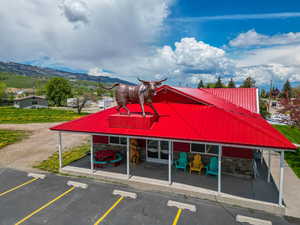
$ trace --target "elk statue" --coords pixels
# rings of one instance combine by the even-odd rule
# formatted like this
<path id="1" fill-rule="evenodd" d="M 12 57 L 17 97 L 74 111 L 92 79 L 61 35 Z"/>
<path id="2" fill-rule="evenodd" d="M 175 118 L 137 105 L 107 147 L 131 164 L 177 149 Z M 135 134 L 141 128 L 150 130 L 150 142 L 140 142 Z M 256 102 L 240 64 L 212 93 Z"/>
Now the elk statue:
<path id="1" fill-rule="evenodd" d="M 167 78 L 159 81 L 145 81 L 138 78 L 138 79 L 141 83 L 140 84 L 136 86 L 132 86 L 118 83 L 113 85 L 112 87 L 108 88 L 102 87 L 107 90 L 114 89 L 112 88 L 116 87 L 115 92 L 115 98 L 118 105 L 117 109 L 119 112 L 121 108 L 123 108 L 127 110 L 128 115 L 130 115 L 130 111 L 127 107 L 128 102 L 129 103 L 139 103 L 141 107 L 143 117 L 145 117 L 146 116 L 144 108 L 144 104 L 148 104 L 152 109 L 157 117 L 158 116 L 159 116 L 158 112 L 157 112 L 152 103 L 152 97 L 156 95 L 156 88 L 160 85 L 165 81 L 167 80 Z"/>

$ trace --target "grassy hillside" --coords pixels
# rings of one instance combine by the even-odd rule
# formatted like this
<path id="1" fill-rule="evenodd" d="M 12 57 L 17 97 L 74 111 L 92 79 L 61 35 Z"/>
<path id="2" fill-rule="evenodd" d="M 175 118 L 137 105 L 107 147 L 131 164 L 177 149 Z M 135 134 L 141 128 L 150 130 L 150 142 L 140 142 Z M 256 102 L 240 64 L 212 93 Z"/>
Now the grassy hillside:
<path id="1" fill-rule="evenodd" d="M 72 111 L 67 110 L 51 109 L 19 109 L 11 107 L 0 107 L 0 124 L 13 124 L 34 123 L 53 122 L 66 121 L 76 119 L 84 115 L 86 115 L 86 113 L 78 114 Z"/>
<path id="2" fill-rule="evenodd" d="M 47 82 L 47 78 L 37 77 L 32 77 L 20 75 L 12 74 L 13 73 L 0 72 L 0 81 L 5 83 L 7 87 L 20 88 L 32 88 L 34 87 L 36 82 L 39 81 L 43 84 L 44 84 Z"/>

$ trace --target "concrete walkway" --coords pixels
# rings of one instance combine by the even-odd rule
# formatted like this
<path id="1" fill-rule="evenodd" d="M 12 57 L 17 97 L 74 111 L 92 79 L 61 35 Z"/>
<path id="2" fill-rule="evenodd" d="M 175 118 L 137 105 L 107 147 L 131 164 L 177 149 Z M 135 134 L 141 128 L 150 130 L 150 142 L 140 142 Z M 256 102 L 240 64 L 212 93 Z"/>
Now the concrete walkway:
<path id="1" fill-rule="evenodd" d="M 300 180 L 295 174 L 291 168 L 289 167 L 287 163 L 286 164 L 285 162 L 286 166 L 284 170 L 284 177 L 283 198 L 286 205 L 286 215 L 289 216 L 300 218 Z M 272 152 L 271 157 L 271 173 L 275 183 L 277 185 L 277 189 L 279 187 L 280 173 L 280 156 L 278 153 Z M 268 152 L 266 151 L 265 150 L 264 155 L 265 161 L 268 162 Z"/>

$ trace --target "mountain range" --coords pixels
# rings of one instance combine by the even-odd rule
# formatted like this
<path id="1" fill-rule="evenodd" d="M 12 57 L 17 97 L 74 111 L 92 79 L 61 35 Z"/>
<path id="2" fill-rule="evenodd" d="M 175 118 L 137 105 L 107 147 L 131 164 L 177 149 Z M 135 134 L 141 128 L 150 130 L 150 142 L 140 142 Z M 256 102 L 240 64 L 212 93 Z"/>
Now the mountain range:
<path id="1" fill-rule="evenodd" d="M 1 62 L 0 60 L 0 72 L 6 72 L 11 73 L 28 76 L 38 76 L 55 77 L 53 76 L 63 77 L 67 79 L 83 80 L 90 81 L 99 81 L 99 80 L 104 83 L 114 83 L 133 84 L 131 82 L 117 78 L 110 77 L 106 76 L 93 76 L 83 73 L 78 73 L 70 72 L 59 70 L 48 68 L 46 68 L 24 64 L 12 62 Z"/>

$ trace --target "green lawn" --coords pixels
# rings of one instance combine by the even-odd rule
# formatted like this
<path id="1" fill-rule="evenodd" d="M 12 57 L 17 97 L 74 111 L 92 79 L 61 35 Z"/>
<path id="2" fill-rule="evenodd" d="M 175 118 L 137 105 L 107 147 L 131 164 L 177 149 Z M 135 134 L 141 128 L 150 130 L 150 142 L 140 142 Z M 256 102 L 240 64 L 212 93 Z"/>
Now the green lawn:
<path id="1" fill-rule="evenodd" d="M 274 127 L 280 131 L 282 133 L 291 141 L 294 143 L 300 144 L 300 130 L 296 128 L 293 128 L 289 126 L 281 125 L 274 125 Z M 295 152 L 286 152 L 285 157 L 286 160 L 289 165 L 293 170 L 298 177 L 300 178 L 300 148 Z"/>
<path id="2" fill-rule="evenodd" d="M 28 136 L 29 134 L 28 132 L 17 130 L 0 130 L 0 149 L 10 144 L 12 144 L 16 142 L 20 141 Z"/>
<path id="3" fill-rule="evenodd" d="M 274 125 L 274 127 L 286 136 L 291 142 L 300 144 L 300 130 L 297 128 L 292 128 L 291 126 L 281 125 Z"/>
<path id="4" fill-rule="evenodd" d="M 78 114 L 74 112 L 69 110 L 49 109 L 48 108 L 42 109 L 20 109 L 12 107 L 0 107 L 0 124 L 17 124 L 32 123 L 53 122 L 66 121 L 75 119 L 87 114 L 86 113 Z"/>
<path id="5" fill-rule="evenodd" d="M 82 158 L 90 151 L 90 144 L 86 144 L 76 147 L 73 148 L 68 151 L 63 152 L 63 166 L 65 166 L 71 163 L 72 162 Z M 33 167 L 38 168 L 47 171 L 58 173 L 59 171 L 59 163 L 58 152 L 56 152 L 46 160 L 45 160 Z"/>

